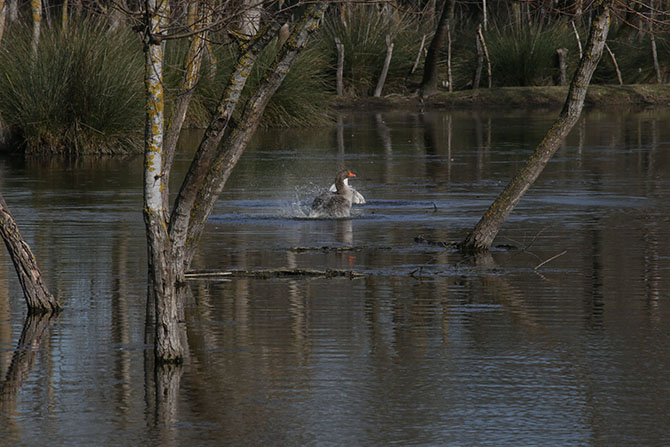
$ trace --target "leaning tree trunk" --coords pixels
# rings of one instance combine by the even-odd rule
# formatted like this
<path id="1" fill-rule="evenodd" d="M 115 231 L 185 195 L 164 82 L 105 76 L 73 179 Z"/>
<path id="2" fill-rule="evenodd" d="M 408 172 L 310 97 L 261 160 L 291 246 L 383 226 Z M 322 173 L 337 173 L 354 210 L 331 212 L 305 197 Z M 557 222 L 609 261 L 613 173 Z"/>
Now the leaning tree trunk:
<path id="1" fill-rule="evenodd" d="M 35 258 L 29 246 L 22 237 L 15 221 L 9 211 L 3 198 L 0 193 L 0 234 L 5 243 L 16 270 L 23 292 L 30 313 L 51 313 L 60 311 L 61 307 L 42 281 L 42 277 Z"/>
<path id="2" fill-rule="evenodd" d="M 423 97 L 429 96 L 437 92 L 438 76 L 438 65 L 439 53 L 442 47 L 448 32 L 450 20 L 453 15 L 453 0 L 445 0 L 435 34 L 429 46 L 424 66 L 424 71 L 422 81 L 419 90 L 419 94 Z"/>
<path id="3" fill-rule="evenodd" d="M 246 104 L 239 120 L 240 126 L 232 126 L 224 133 L 219 124 L 224 121 L 217 119 L 213 120 L 206 132 L 177 199 L 170 223 L 170 235 L 176 246 L 181 246 L 180 258 L 184 260 L 184 270 L 189 268 L 198 242 L 216 202 L 229 177 L 259 124 L 263 113 L 268 103 L 283 81 L 293 63 L 306 44 L 309 38 L 319 27 L 329 2 L 316 2 L 310 6 L 296 26 Z M 246 62 L 246 58 L 240 58 L 238 65 L 240 69 Z M 230 82 L 229 89 L 237 88 L 235 82 Z M 241 68 L 240 73 L 247 72 Z M 228 102 L 224 102 L 219 105 L 223 106 Z"/>
<path id="4" fill-rule="evenodd" d="M 504 222 L 525 193 L 535 181 L 579 118 L 581 113 L 588 86 L 602 54 L 609 28 L 610 8 L 613 0 L 605 0 L 598 3 L 599 10 L 593 22 L 586 49 L 571 83 L 565 105 L 559 116 L 546 135 L 524 166 L 512 179 L 489 208 L 481 219 L 461 244 L 462 251 L 473 252 L 488 250 Z"/>

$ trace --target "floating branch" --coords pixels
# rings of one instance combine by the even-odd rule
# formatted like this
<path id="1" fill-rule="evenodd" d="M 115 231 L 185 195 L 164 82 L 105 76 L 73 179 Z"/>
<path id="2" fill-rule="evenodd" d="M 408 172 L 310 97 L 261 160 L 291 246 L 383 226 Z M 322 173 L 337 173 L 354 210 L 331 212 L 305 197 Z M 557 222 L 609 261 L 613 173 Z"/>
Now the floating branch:
<path id="1" fill-rule="evenodd" d="M 564 255 L 569 251 L 565 250 L 564 251 L 542 262 L 535 267 L 534 266 L 534 270 L 537 270 L 544 265 L 553 260 Z"/>
<path id="2" fill-rule="evenodd" d="M 276 269 L 247 270 L 213 271 L 209 270 L 205 271 L 192 271 L 185 274 L 186 279 L 201 279 L 214 280 L 223 278 L 238 277 L 256 278 L 260 279 L 277 278 L 293 278 L 291 279 L 322 277 L 323 278 L 333 278 L 340 277 L 352 279 L 366 276 L 365 274 L 351 270 L 331 269 L 322 270 L 310 269 L 288 268 L 278 268 Z"/>

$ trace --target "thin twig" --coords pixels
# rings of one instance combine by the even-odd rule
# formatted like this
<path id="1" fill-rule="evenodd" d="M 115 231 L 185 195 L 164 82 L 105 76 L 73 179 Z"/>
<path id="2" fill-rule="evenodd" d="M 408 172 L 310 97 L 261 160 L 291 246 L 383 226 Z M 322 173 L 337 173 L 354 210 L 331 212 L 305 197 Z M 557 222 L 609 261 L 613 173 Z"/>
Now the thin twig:
<path id="1" fill-rule="evenodd" d="M 568 251 L 569 250 L 564 250 L 564 251 L 548 259 L 537 265 L 534 269 L 535 270 L 539 269 L 541 267 L 551 261 L 567 253 Z"/>

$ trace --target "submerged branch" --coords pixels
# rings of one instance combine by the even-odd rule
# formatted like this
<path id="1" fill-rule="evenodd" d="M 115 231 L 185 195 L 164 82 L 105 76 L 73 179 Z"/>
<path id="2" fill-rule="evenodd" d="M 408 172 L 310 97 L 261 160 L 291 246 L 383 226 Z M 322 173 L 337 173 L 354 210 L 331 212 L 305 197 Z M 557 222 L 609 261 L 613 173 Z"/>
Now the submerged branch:
<path id="1" fill-rule="evenodd" d="M 198 279 L 213 280 L 231 277 L 242 277 L 262 279 L 275 278 L 290 278 L 294 279 L 319 277 L 326 278 L 347 278 L 352 279 L 366 276 L 365 274 L 351 270 L 333 269 L 320 270 L 314 269 L 286 268 L 278 268 L 274 269 L 250 270 L 237 270 L 223 271 L 201 270 L 193 271 L 185 273 L 185 278 L 193 280 Z"/>

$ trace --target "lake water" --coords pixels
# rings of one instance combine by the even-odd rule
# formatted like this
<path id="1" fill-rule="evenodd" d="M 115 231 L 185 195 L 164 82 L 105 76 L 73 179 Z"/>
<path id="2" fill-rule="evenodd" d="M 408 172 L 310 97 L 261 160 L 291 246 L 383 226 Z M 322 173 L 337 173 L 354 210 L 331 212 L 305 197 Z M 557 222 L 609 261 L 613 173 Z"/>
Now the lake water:
<path id="1" fill-rule="evenodd" d="M 460 242 L 546 132 L 557 113 L 541 111 L 449 111 L 424 113 L 344 113 L 332 128 L 261 131 L 234 172 L 214 212 L 193 264 L 196 269 L 338 268 L 363 273 L 362 278 L 232 278 L 216 281 L 192 280 L 185 310 L 188 356 L 183 367 L 154 368 L 152 347 L 146 342 L 146 248 L 141 209 L 142 159 L 62 161 L 0 157 L 0 187 L 51 288 L 66 308 L 57 318 L 29 320 L 13 267 L 4 249 L 0 251 L 0 445 L 349 446 L 670 446 L 670 111 L 587 111 L 557 154 L 503 227 L 490 256 L 473 260 L 443 247 L 414 240 Z M 358 174 L 351 182 L 369 202 L 355 208 L 352 220 L 314 220 L 301 217 L 313 195 L 331 184 L 336 171 L 345 166 Z M 197 136 L 184 137 L 177 171 L 183 173 Z"/>

